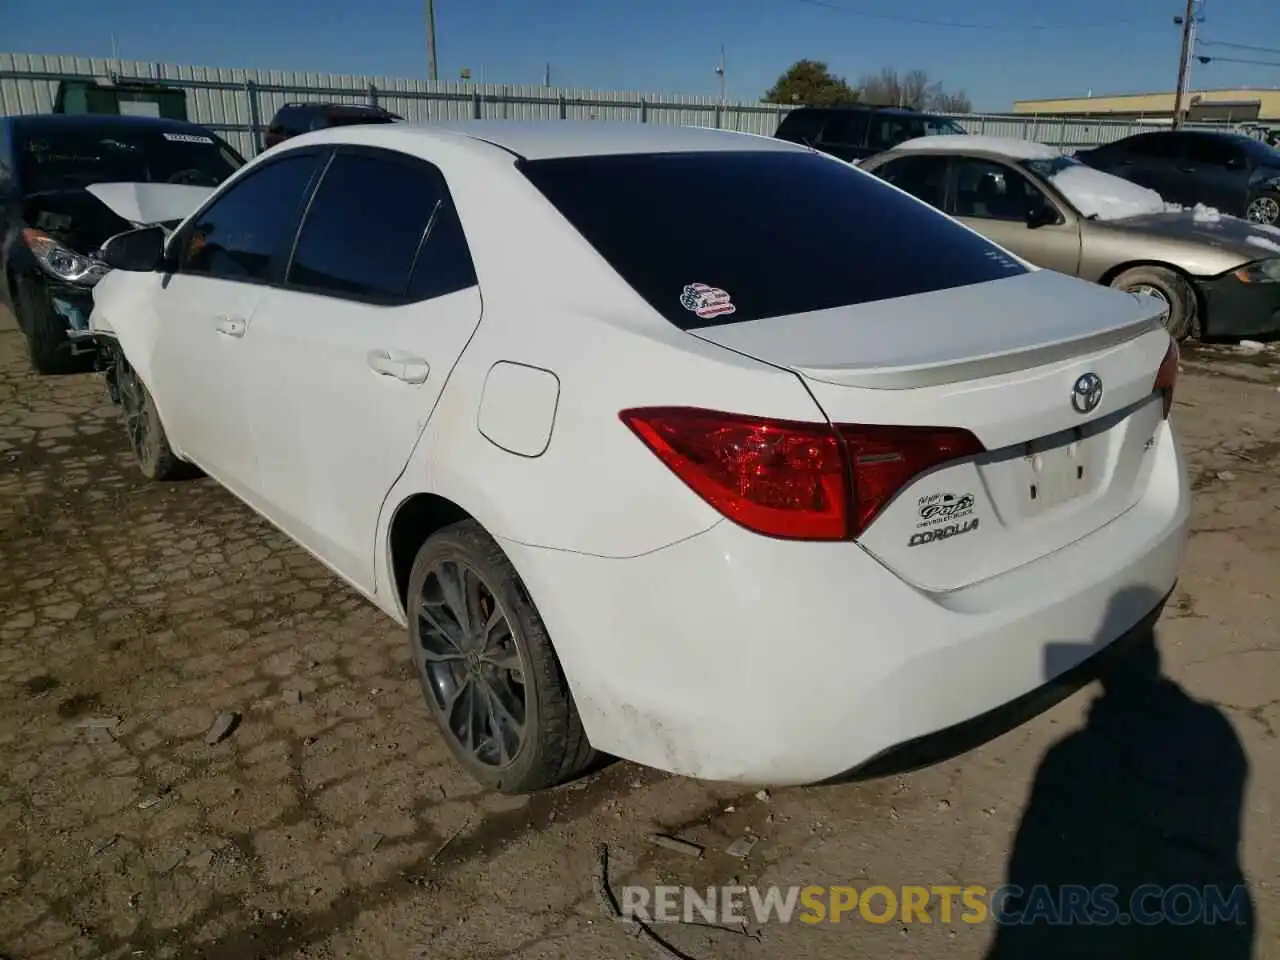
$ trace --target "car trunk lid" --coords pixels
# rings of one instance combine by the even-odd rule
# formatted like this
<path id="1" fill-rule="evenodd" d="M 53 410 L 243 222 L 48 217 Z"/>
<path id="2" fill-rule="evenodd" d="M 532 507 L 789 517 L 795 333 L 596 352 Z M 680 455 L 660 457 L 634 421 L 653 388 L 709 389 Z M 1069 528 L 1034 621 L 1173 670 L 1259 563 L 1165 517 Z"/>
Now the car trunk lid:
<path id="1" fill-rule="evenodd" d="M 1169 344 L 1156 301 L 1096 287 L 1047 271 L 940 292 L 814 313 L 694 329 L 692 334 L 797 373 L 832 424 L 958 427 L 974 433 L 986 452 L 940 465 L 908 481 L 859 536 L 861 545 L 909 582 L 930 590 L 952 590 L 1005 572 L 1076 541 L 1125 512 L 1140 499 L 1150 467 L 1152 439 L 1163 420 L 1163 406 L 1152 387 Z M 1095 384 L 1100 394 L 1072 401 L 1077 383 Z"/>

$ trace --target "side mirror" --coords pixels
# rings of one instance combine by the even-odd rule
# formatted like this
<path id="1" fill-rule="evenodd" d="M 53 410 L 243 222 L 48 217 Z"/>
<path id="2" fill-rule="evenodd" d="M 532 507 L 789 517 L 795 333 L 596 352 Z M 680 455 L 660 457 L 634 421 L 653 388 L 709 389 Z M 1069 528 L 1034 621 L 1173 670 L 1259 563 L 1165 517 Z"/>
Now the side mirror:
<path id="1" fill-rule="evenodd" d="M 1026 224 L 1029 229 L 1034 229 L 1057 224 L 1060 218 L 1056 209 L 1049 202 L 1029 209 L 1026 218 Z"/>
<path id="2" fill-rule="evenodd" d="M 158 225 L 124 232 L 111 237 L 99 249 L 99 259 L 111 268 L 137 272 L 153 272 L 159 268 L 163 260 L 166 235 L 164 229 Z"/>

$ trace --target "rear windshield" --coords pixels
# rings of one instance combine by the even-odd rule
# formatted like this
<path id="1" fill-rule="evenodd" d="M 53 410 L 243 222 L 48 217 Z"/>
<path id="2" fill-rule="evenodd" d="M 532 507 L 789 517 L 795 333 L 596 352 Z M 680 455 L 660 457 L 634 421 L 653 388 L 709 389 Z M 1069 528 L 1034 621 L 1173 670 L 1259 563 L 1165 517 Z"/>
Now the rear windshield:
<path id="1" fill-rule="evenodd" d="M 665 318 L 684 329 L 795 314 L 959 287 L 1025 273 L 1026 269 L 995 246 L 926 205 L 847 164 L 807 151 L 746 152 L 603 156 L 524 162 L 522 171 L 632 287 Z"/>
<path id="2" fill-rule="evenodd" d="M 27 131 L 19 134 L 16 147 L 20 181 L 24 194 L 79 187 L 106 182 L 169 183 L 215 187 L 245 163 L 227 144 L 199 127 L 173 129 L 103 124 Z"/>

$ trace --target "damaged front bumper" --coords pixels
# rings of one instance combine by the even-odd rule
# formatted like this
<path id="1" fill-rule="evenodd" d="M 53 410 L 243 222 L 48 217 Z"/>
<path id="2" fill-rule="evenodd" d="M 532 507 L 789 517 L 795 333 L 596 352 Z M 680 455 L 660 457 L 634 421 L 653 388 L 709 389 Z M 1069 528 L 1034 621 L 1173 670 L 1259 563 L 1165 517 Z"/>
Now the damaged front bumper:
<path id="1" fill-rule="evenodd" d="M 50 304 L 54 312 L 65 322 L 71 352 L 77 355 L 95 352 L 97 348 L 93 333 L 90 328 L 90 317 L 93 307 L 92 288 L 57 282 L 47 282 L 46 287 Z"/>
<path id="2" fill-rule="evenodd" d="M 1247 283 L 1239 280 L 1234 271 L 1211 279 L 1198 281 L 1205 303 L 1205 334 L 1212 336 L 1240 337 L 1272 335 L 1280 333 L 1280 282 Z"/>

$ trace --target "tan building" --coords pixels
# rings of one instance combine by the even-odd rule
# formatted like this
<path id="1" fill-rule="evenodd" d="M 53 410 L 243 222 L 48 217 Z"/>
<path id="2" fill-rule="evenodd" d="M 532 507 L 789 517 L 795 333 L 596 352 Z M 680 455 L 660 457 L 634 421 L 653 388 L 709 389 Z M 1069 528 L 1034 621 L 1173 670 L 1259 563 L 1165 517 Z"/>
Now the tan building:
<path id="1" fill-rule="evenodd" d="M 1014 113 L 1047 116 L 1104 118 L 1120 120 L 1172 120 L 1175 101 L 1174 92 L 1026 100 L 1014 101 Z M 1240 89 L 1192 91 L 1188 98 L 1188 122 L 1223 121 L 1237 123 L 1256 122 L 1267 126 L 1280 125 L 1280 89 Z"/>

